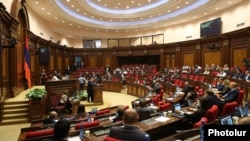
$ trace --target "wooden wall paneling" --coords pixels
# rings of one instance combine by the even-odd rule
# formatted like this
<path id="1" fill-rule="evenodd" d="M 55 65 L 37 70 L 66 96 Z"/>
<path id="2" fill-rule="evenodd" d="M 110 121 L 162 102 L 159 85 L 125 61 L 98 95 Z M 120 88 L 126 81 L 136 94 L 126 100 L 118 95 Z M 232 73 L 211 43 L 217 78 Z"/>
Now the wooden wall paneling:
<path id="1" fill-rule="evenodd" d="M 170 68 L 171 67 L 170 64 L 171 59 L 169 58 L 171 58 L 171 54 L 166 54 L 165 57 L 165 67 Z"/>
<path id="2" fill-rule="evenodd" d="M 245 48 L 242 48 L 238 49 L 232 49 L 232 59 L 231 57 L 233 64 L 232 63 L 233 66 L 236 65 L 240 67 L 244 67 L 243 63 L 242 62 L 243 58 L 246 58 L 247 56 L 247 49 Z"/>
<path id="3" fill-rule="evenodd" d="M 211 64 L 220 65 L 221 63 L 221 57 L 220 53 L 222 52 L 219 51 L 205 51 L 202 56 L 203 56 L 204 63 L 203 64 L 211 66 Z"/>
<path id="4" fill-rule="evenodd" d="M 109 65 L 112 65 L 113 67 L 112 60 L 113 62 L 112 56 L 103 56 L 103 65 L 104 63 L 103 67 L 105 67 Z"/>
<path id="5" fill-rule="evenodd" d="M 62 57 L 63 56 L 59 55 L 57 57 L 57 70 L 63 74 L 64 74 L 64 72 L 65 68 L 63 68 L 62 63 Z"/>
<path id="6" fill-rule="evenodd" d="M 173 54 L 171 56 L 171 67 L 174 68 L 176 67 L 176 56 L 177 55 Z"/>
<path id="7" fill-rule="evenodd" d="M 89 67 L 92 67 L 93 68 L 97 66 L 97 56 L 89 56 Z"/>
<path id="8" fill-rule="evenodd" d="M 70 59 L 68 55 L 66 55 L 65 54 L 64 59 L 65 62 L 64 62 L 67 66 L 72 64 L 70 64 Z"/>
<path id="9" fill-rule="evenodd" d="M 50 58 L 49 69 L 50 72 L 48 72 L 49 74 L 54 72 L 56 70 L 55 67 L 55 55 L 54 54 L 50 54 Z"/>
<path id="10" fill-rule="evenodd" d="M 184 62 L 181 64 L 185 65 L 184 64 L 188 66 L 193 67 L 194 66 L 194 62 L 195 60 L 194 59 L 195 53 L 183 53 L 183 57 L 181 58 L 183 58 L 182 62 Z"/>
<path id="11" fill-rule="evenodd" d="M 175 62 L 175 67 L 178 66 L 176 67 L 181 67 L 182 66 L 181 61 L 182 61 L 181 56 L 182 58 L 181 53 L 181 49 L 179 45 L 176 45 L 176 49 L 175 47 L 176 51 L 176 54 L 175 59 L 176 57 Z"/>

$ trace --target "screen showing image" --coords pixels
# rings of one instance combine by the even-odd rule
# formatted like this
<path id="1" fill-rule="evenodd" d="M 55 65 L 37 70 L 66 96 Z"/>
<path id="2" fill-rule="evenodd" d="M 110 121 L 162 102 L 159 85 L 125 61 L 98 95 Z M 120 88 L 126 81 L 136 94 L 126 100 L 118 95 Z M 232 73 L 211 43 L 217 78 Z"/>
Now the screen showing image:
<path id="1" fill-rule="evenodd" d="M 50 54 L 48 49 L 46 48 L 39 48 L 39 57 L 40 63 L 45 64 L 47 64 L 49 62 Z"/>
<path id="2" fill-rule="evenodd" d="M 222 23 L 221 18 L 216 18 L 218 19 L 211 20 L 200 24 L 200 37 L 207 37 L 209 36 L 221 34 Z"/>
<path id="3" fill-rule="evenodd" d="M 181 110 L 181 106 L 180 103 L 178 103 L 174 105 L 175 110 L 179 110 L 180 111 Z"/>
<path id="4" fill-rule="evenodd" d="M 227 116 L 225 117 L 220 119 L 221 126 L 222 125 L 233 125 L 232 117 L 231 116 Z"/>

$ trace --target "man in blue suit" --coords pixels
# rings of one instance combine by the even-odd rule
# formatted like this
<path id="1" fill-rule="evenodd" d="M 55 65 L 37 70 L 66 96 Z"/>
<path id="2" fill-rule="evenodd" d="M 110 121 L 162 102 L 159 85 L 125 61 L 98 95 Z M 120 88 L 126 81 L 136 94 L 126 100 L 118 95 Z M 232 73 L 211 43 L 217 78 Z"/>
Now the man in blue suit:
<path id="1" fill-rule="evenodd" d="M 238 87 L 237 83 L 235 82 L 231 82 L 230 85 L 231 90 L 226 94 L 222 97 L 220 97 L 220 100 L 223 101 L 224 104 L 227 103 L 235 101 L 237 101 L 238 95 L 239 95 L 239 91 L 237 87 Z"/>

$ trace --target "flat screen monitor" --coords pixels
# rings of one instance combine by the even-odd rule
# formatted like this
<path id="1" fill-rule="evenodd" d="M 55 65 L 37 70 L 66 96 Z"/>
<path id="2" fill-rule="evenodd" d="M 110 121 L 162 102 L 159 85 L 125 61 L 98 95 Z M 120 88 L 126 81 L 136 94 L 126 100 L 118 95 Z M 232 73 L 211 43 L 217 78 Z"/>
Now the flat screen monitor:
<path id="1" fill-rule="evenodd" d="M 205 22 L 200 24 L 200 37 L 206 37 L 216 35 L 221 34 L 222 24 L 221 18 L 218 18 L 213 20 L 207 21 Z"/>
<path id="2" fill-rule="evenodd" d="M 233 125 L 233 123 L 231 115 L 227 115 L 229 116 L 222 117 L 220 120 L 220 124 L 223 125 Z"/>

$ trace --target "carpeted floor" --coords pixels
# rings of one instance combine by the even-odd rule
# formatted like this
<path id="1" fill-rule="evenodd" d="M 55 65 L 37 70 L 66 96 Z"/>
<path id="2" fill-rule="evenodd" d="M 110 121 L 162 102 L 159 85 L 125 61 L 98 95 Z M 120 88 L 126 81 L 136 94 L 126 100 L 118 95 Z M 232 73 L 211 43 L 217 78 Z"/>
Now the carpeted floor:
<path id="1" fill-rule="evenodd" d="M 85 108 L 85 109 L 88 113 L 92 107 L 96 107 L 99 109 L 110 107 L 118 105 L 129 105 L 130 108 L 131 106 L 131 101 L 132 101 L 138 98 L 127 94 L 111 92 L 104 91 L 103 94 L 104 105 L 94 106 L 90 106 Z M 8 125 L 0 126 L 0 141 L 17 141 L 21 130 L 21 128 L 30 127 L 30 123 L 28 123 L 24 124 Z M 9 99 L 6 101 L 19 101 L 28 100 L 26 99 L 25 98 L 25 94 L 31 90 L 26 90 L 24 91 L 14 98 Z M 38 88 L 44 87 L 42 86 L 36 86 L 31 89 Z"/>

